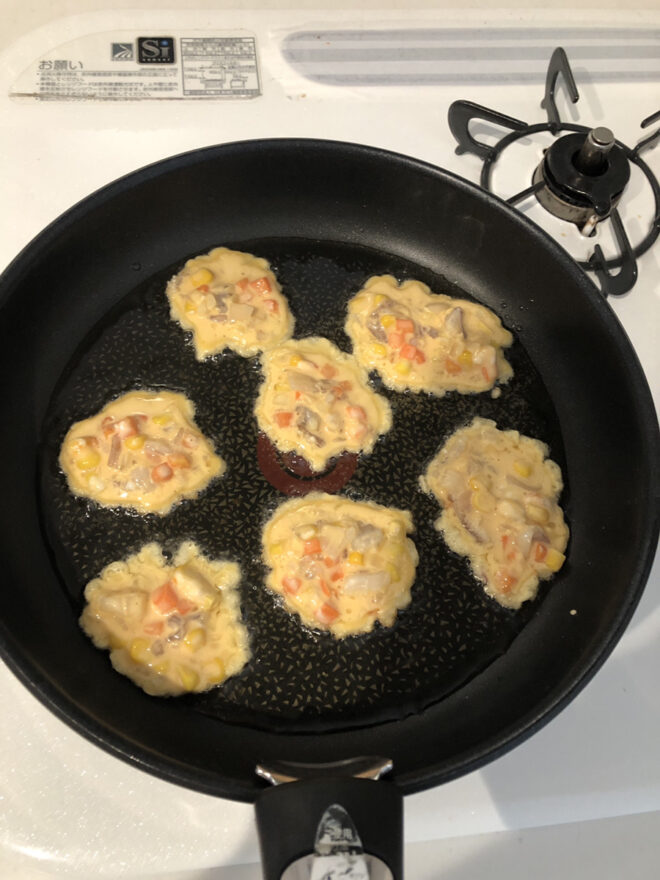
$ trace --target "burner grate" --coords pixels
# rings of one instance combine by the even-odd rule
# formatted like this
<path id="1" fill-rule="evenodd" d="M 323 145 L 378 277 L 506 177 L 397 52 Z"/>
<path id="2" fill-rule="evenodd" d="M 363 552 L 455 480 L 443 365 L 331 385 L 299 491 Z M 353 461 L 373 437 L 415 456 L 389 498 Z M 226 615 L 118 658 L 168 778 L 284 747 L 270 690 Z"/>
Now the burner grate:
<path id="1" fill-rule="evenodd" d="M 448 120 L 450 129 L 458 143 L 456 154 L 471 152 L 483 160 L 480 183 L 485 190 L 492 191 L 492 171 L 503 151 L 516 141 L 540 132 L 548 132 L 556 137 L 563 134 L 547 151 L 542 162 L 535 171 L 531 185 L 507 200 L 509 204 L 516 205 L 533 195 L 551 213 L 577 225 L 585 235 L 593 234 L 598 223 L 610 221 L 619 253 L 606 259 L 598 243 L 587 261 L 577 261 L 582 269 L 596 273 L 603 295 L 620 296 L 630 291 L 637 280 L 637 259 L 653 245 L 660 234 L 660 184 L 640 154 L 660 139 L 660 128 L 642 140 L 632 149 L 615 139 L 609 130 L 562 122 L 556 105 L 555 94 L 559 77 L 563 79 L 572 102 L 577 103 L 579 94 L 565 51 L 557 47 L 550 59 L 542 108 L 546 110 L 548 123 L 530 124 L 469 101 L 455 101 L 449 108 Z M 616 206 L 630 176 L 630 165 L 635 165 L 643 174 L 652 192 L 655 208 L 648 232 L 636 246 L 632 247 Z M 475 118 L 510 130 L 496 144 L 490 145 L 477 140 L 468 128 Z M 660 119 L 660 111 L 642 121 L 641 128 L 647 128 Z"/>

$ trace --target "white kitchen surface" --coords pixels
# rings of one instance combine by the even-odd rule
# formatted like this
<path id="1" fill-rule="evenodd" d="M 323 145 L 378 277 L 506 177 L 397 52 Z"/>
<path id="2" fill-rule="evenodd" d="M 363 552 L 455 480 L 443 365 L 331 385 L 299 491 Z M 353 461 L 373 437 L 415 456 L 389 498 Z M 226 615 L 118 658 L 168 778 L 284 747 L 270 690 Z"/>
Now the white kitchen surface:
<path id="1" fill-rule="evenodd" d="M 76 201 L 119 176 L 165 156 L 220 142 L 274 136 L 319 137 L 365 143 L 413 155 L 478 181 L 480 163 L 474 156 L 456 156 L 446 121 L 449 103 L 465 98 L 530 122 L 545 121 L 540 105 L 547 59 L 557 44 L 567 49 L 582 96 L 570 109 L 559 96 L 563 119 L 610 126 L 619 139 L 633 146 L 642 135 L 639 121 L 660 108 L 660 79 L 643 72 L 657 60 L 623 50 L 607 54 L 609 45 L 655 47 L 660 60 L 660 11 L 656 8 L 617 11 L 571 10 L 441 10 L 351 9 L 297 9 L 225 10 L 201 2 L 196 13 L 173 1 L 171 10 L 118 8 L 109 13 L 92 0 L 55 4 L 19 4 L 11 0 L 0 46 L 0 268 L 4 267 L 35 234 Z M 653 878 L 660 860 L 660 701 L 656 679 L 660 665 L 660 566 L 657 561 L 644 596 L 624 637 L 597 676 L 564 712 L 523 745 L 485 768 L 446 785 L 406 799 L 407 876 L 413 880 L 481 878 Z M 198 880 L 246 880 L 260 876 L 252 807 L 195 793 L 154 778 L 100 751 L 53 716 L 0 664 L 0 745 L 0 877 L 15 880 L 50 877 Z M 137 34 L 142 31 L 227 33 L 246 31 L 256 36 L 262 96 L 245 100 L 66 102 L 8 98 L 28 68 L 63 44 L 95 34 Z M 392 80 L 368 86 L 360 82 L 361 68 L 348 68 L 349 56 L 320 56 L 295 70 L 282 56 L 282 43 L 297 32 L 464 29 L 469 32 L 458 45 L 492 46 L 494 29 L 507 27 L 500 44 L 510 49 L 485 79 L 477 76 L 480 52 L 468 52 L 452 72 L 439 65 L 416 69 L 418 77 L 432 73 L 433 85 L 405 85 L 396 74 L 411 70 L 393 54 L 383 64 Z M 639 260 L 640 281 L 630 294 L 612 304 L 638 352 L 655 396 L 660 403 L 660 246 Z M 343 86 L 317 81 L 322 72 L 350 74 Z M 660 176 L 660 146 L 643 155 Z M 539 55 L 521 61 L 516 53 L 519 46 L 539 48 Z M 579 56 L 585 43 L 595 49 L 588 63 Z M 633 218 L 640 230 L 644 196 Z M 335 34 L 327 41 L 330 49 L 341 47 Z M 512 74 L 527 74 L 522 84 Z"/>

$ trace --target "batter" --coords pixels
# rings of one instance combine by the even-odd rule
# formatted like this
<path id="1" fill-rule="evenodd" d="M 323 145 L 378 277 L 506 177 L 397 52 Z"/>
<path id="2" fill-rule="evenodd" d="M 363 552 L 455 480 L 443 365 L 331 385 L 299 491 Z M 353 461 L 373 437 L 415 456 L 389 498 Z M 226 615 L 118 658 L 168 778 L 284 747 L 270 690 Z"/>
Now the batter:
<path id="1" fill-rule="evenodd" d="M 189 260 L 181 271 L 169 281 L 166 291 L 170 304 L 171 317 L 186 330 L 192 331 L 196 356 L 199 361 L 228 348 L 245 357 L 253 356 L 292 336 L 294 321 L 276 278 L 265 259 L 219 246 L 208 253 Z"/>
<path id="2" fill-rule="evenodd" d="M 331 458 L 343 452 L 370 452 L 379 436 L 390 429 L 392 421 L 389 403 L 369 386 L 367 375 L 352 356 L 342 352 L 327 339 L 320 337 L 310 337 L 305 339 L 288 341 L 264 354 L 262 358 L 264 378 L 255 407 L 255 414 L 260 428 L 282 452 L 294 451 L 307 460 L 315 471 L 322 471 Z"/>
<path id="3" fill-rule="evenodd" d="M 81 626 L 97 647 L 109 650 L 112 666 L 152 696 L 174 696 L 189 692 L 201 692 L 222 684 L 227 678 L 240 672 L 250 657 L 247 633 L 241 621 L 237 588 L 240 578 L 239 566 L 232 562 L 209 560 L 193 542 L 186 542 L 180 546 L 172 564 L 168 564 L 158 543 L 150 543 L 124 561 L 109 564 L 85 589 L 86 606 L 80 618 Z"/>
<path id="4" fill-rule="evenodd" d="M 139 390 L 130 392 L 110 402 L 96 415 L 76 423 L 69 429 L 62 445 L 59 461 L 72 492 L 89 498 L 104 506 L 121 506 L 145 513 L 165 514 L 182 499 L 194 497 L 215 477 L 225 472 L 225 463 L 214 451 L 210 442 L 199 430 L 194 421 L 194 405 L 184 395 L 176 392 Z"/>
<path id="5" fill-rule="evenodd" d="M 408 280 L 398 284 L 394 276 L 373 276 L 350 301 L 345 329 L 352 341 L 356 359 L 368 371 L 377 370 L 387 386 L 398 391 L 423 391 L 441 396 L 452 389 L 461 393 L 483 392 L 510 379 L 514 372 L 501 351 L 512 344 L 512 335 L 503 328 L 498 317 L 486 307 L 469 301 L 431 293 L 430 289 L 420 281 Z"/>
<path id="6" fill-rule="evenodd" d="M 420 480 L 422 490 L 433 493 L 444 509 L 435 525 L 452 550 L 468 557 L 476 577 L 483 582 L 486 592 L 505 607 L 516 608 L 536 595 L 540 579 L 548 579 L 563 566 L 569 533 L 557 501 L 564 485 L 559 465 L 547 458 L 548 450 L 544 443 L 512 431 L 500 431 L 492 420 L 477 418 L 470 424 L 452 434 L 433 460 Z"/>
<path id="7" fill-rule="evenodd" d="M 369 632 L 377 620 L 385 627 L 393 626 L 398 611 L 410 603 L 418 556 L 414 542 L 406 536 L 413 529 L 411 513 L 366 502 L 355 502 L 343 497 L 312 492 L 301 499 L 293 499 L 282 504 L 266 525 L 263 534 L 263 557 L 270 570 L 265 585 L 282 597 L 287 610 L 298 615 L 305 626 L 328 631 L 337 638 Z"/>

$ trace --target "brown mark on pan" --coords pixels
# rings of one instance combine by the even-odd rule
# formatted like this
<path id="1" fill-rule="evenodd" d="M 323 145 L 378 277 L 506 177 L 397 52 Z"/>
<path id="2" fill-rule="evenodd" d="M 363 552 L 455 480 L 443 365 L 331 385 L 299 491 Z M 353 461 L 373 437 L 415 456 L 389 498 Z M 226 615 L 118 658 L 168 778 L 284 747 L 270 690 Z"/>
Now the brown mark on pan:
<path id="1" fill-rule="evenodd" d="M 290 496 L 303 496 L 314 491 L 324 492 L 332 494 L 338 493 L 353 475 L 357 468 L 358 454 L 345 452 L 330 461 L 328 469 L 320 473 L 313 470 L 306 459 L 292 451 L 284 453 L 277 449 L 265 433 L 260 432 L 257 439 L 257 460 L 262 474 L 274 488 Z"/>

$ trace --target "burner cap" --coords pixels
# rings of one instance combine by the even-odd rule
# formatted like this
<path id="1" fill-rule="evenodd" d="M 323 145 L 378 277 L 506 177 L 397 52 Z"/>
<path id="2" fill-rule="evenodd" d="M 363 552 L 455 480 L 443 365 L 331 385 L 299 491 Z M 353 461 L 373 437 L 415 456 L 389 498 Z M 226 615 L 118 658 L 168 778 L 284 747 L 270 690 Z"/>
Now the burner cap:
<path id="1" fill-rule="evenodd" d="M 623 148 L 617 144 L 612 132 L 603 126 L 589 131 L 586 136 L 580 132 L 563 136 L 554 142 L 545 153 L 543 160 L 534 173 L 533 184 L 545 183 L 536 193 L 537 200 L 551 213 L 560 218 L 577 224 L 584 234 L 590 234 L 598 222 L 608 216 L 617 203 L 630 177 L 629 163 Z"/>

